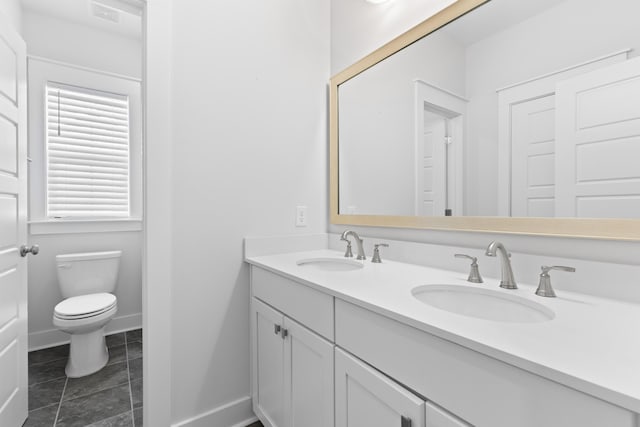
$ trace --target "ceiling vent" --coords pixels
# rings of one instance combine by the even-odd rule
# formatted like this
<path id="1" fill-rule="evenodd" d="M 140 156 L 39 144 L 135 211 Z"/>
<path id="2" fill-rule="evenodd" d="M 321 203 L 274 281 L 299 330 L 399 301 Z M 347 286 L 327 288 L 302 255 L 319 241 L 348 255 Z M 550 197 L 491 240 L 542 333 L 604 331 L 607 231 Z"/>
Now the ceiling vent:
<path id="1" fill-rule="evenodd" d="M 117 23 L 120 21 L 120 11 L 116 10 L 94 2 L 92 4 L 92 14 L 96 17 L 110 22 Z"/>

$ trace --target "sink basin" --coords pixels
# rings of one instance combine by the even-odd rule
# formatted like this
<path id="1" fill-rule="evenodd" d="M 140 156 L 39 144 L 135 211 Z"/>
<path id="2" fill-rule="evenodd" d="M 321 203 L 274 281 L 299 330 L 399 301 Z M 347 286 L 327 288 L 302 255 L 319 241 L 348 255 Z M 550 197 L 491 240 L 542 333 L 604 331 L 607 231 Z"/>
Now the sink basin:
<path id="1" fill-rule="evenodd" d="M 299 260 L 295 263 L 299 266 L 307 268 L 313 268 L 325 271 L 348 271 L 362 269 L 364 265 L 362 261 L 358 261 L 353 259 L 344 258 L 320 257 L 318 258 L 311 258 Z"/>
<path id="2" fill-rule="evenodd" d="M 497 291 L 474 287 L 454 285 L 426 285 L 417 287 L 412 290 L 413 296 L 423 303 L 439 309 L 465 316 L 501 322 L 528 323 L 545 322 L 553 319 L 555 315 L 553 311 L 543 305 L 518 296 Z"/>

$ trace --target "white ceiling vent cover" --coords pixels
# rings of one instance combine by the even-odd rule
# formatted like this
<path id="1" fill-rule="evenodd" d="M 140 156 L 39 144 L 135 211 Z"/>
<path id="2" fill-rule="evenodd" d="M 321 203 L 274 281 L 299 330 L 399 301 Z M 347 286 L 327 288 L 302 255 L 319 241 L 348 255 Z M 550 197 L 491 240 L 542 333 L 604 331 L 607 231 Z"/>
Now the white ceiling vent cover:
<path id="1" fill-rule="evenodd" d="M 101 19 L 115 23 L 118 23 L 120 20 L 120 11 L 105 6 L 96 2 L 92 2 L 91 9 L 94 16 Z"/>

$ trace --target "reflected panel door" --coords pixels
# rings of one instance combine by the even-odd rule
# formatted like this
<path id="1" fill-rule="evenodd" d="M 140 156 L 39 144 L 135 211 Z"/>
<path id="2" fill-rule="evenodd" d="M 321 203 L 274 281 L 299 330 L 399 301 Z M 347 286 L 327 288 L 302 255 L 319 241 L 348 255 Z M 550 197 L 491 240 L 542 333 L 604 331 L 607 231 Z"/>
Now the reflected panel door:
<path id="1" fill-rule="evenodd" d="M 553 217 L 555 212 L 555 95 L 549 95 L 544 97 L 519 103 L 512 107 L 511 124 L 512 140 L 512 164 L 511 215 L 517 217 Z"/>
<path id="2" fill-rule="evenodd" d="M 558 138 L 556 170 L 557 180 L 557 215 L 564 217 L 603 218 L 640 218 L 640 57 L 602 68 L 558 83 L 556 91 L 558 116 L 556 133 Z"/>

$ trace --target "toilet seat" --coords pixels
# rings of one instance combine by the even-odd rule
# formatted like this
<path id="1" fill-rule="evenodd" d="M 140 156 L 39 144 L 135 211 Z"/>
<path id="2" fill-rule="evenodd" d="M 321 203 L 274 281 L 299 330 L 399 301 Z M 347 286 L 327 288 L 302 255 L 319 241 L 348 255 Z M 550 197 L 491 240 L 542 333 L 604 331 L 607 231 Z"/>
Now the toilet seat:
<path id="1" fill-rule="evenodd" d="M 98 316 L 113 309 L 117 304 L 117 299 L 114 294 L 106 293 L 96 293 L 68 298 L 57 304 L 54 310 L 54 317 L 65 320 L 78 320 Z"/>

